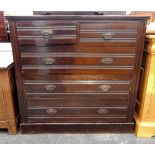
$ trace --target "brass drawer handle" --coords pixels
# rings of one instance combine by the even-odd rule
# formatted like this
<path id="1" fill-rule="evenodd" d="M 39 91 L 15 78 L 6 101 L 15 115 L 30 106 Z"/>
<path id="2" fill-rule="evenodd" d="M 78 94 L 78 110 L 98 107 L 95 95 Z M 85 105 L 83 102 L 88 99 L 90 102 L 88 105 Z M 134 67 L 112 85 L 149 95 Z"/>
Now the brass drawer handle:
<path id="1" fill-rule="evenodd" d="M 107 114 L 109 112 L 108 109 L 100 108 L 102 109 L 98 109 L 97 112 L 97 113 L 102 114 Z"/>
<path id="2" fill-rule="evenodd" d="M 107 32 L 108 33 L 103 33 L 102 36 L 105 40 L 111 40 L 113 37 L 113 33 Z"/>
<path id="3" fill-rule="evenodd" d="M 108 90 L 112 87 L 109 85 L 102 85 L 98 87 L 102 90 L 101 91 L 105 92 L 110 91 Z"/>
<path id="4" fill-rule="evenodd" d="M 56 87 L 55 85 L 46 85 L 45 88 L 47 91 L 52 91 L 57 88 Z"/>
<path id="5" fill-rule="evenodd" d="M 53 30 L 43 30 L 42 32 L 42 36 L 45 38 L 51 38 L 52 37 L 54 33 Z"/>
<path id="6" fill-rule="evenodd" d="M 113 58 L 102 58 L 101 61 L 101 63 L 106 64 L 112 64 L 114 62 Z"/>
<path id="7" fill-rule="evenodd" d="M 54 63 L 55 61 L 55 59 L 53 58 L 43 58 L 43 62 L 47 65 L 50 65 Z"/>
<path id="8" fill-rule="evenodd" d="M 56 114 L 57 112 L 57 110 L 53 109 L 49 108 L 51 109 L 47 109 L 46 112 L 46 113 L 51 114 Z"/>

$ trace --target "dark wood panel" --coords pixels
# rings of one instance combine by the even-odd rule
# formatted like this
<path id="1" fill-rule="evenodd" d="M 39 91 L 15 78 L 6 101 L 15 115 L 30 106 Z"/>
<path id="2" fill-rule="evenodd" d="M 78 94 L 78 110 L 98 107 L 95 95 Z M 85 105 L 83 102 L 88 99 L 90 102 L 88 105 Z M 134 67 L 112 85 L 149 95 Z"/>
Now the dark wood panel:
<path id="1" fill-rule="evenodd" d="M 32 45 L 39 46 L 43 46 L 51 44 L 75 44 L 77 40 L 76 37 L 76 35 L 64 35 L 66 36 L 55 37 L 57 36 L 53 37 L 47 39 L 42 37 L 38 38 L 34 38 L 28 37 L 29 38 L 25 37 L 19 37 L 18 39 L 18 43 L 21 45 Z"/>
<path id="2" fill-rule="evenodd" d="M 126 116 L 127 107 L 98 107 L 100 108 L 96 107 L 51 107 L 49 108 L 29 108 L 27 109 L 27 113 L 28 117 L 33 116 L 41 116 L 60 117 L 69 117 L 68 120 L 71 117 L 94 117 L 92 116 L 98 117 L 102 117 L 107 116 L 105 117 L 112 116 Z"/>
<path id="3" fill-rule="evenodd" d="M 100 123 L 107 122 L 109 123 L 120 122 L 118 123 L 122 122 L 126 122 L 126 116 L 122 116 L 106 117 L 68 117 L 70 118 L 66 117 L 29 117 L 28 115 L 28 119 L 27 117 L 29 123 L 51 123 L 49 122 L 58 123 L 91 123 L 89 122 L 94 123 Z"/>
<path id="4" fill-rule="evenodd" d="M 51 46 L 38 47 L 32 46 L 20 46 L 20 52 L 23 53 L 55 53 L 62 54 L 62 55 L 66 53 L 86 53 L 84 54 L 93 53 L 108 53 L 115 54 L 120 53 L 127 54 L 129 53 L 134 54 L 136 51 L 136 47 L 122 47 L 116 46 L 118 47 L 111 47 L 113 46 L 109 47 L 97 46 L 94 47 L 90 45 L 92 44 L 87 45 L 89 46 L 72 45 L 74 46 L 67 45 Z"/>
<path id="5" fill-rule="evenodd" d="M 51 29 L 46 28 L 38 29 L 40 28 L 32 29 L 33 28 L 29 29 L 18 29 L 18 31 L 17 32 L 19 37 L 44 37 L 44 33 L 46 32 L 50 32 L 48 33 L 52 32 L 51 35 L 52 33 L 51 37 L 58 36 L 56 37 L 61 36 L 67 35 L 65 36 L 70 35 L 76 35 L 76 27 L 71 28 L 65 27 L 59 27 L 61 28 L 57 27 L 59 28 L 55 27 L 57 28 L 49 28 Z"/>
<path id="6" fill-rule="evenodd" d="M 33 19 L 35 20 L 20 20 L 16 22 L 16 25 L 18 29 L 20 28 L 35 27 L 40 27 L 55 26 L 76 26 L 76 20 L 39 20 Z"/>
<path id="7" fill-rule="evenodd" d="M 112 68 L 108 67 L 106 68 L 100 67 L 102 68 L 96 67 L 87 67 L 89 66 L 84 67 L 80 66 L 76 67 L 71 66 L 73 67 L 65 66 L 67 67 L 62 66 L 58 67 L 52 67 L 36 66 L 27 67 L 23 66 L 23 73 L 24 77 L 25 75 L 27 76 L 28 74 L 32 76 L 35 75 L 49 76 L 55 74 L 72 74 L 70 75 L 77 74 L 86 74 L 84 75 L 91 74 L 111 74 L 120 75 L 131 76 L 133 71 L 133 68 L 124 68 L 126 67 L 118 68 L 114 67 Z"/>
<path id="8" fill-rule="evenodd" d="M 94 38 L 81 38 L 80 41 L 80 45 L 83 46 L 106 46 L 104 47 L 108 46 L 111 47 L 109 46 L 114 47 L 131 47 L 129 46 L 133 47 L 136 47 L 136 39 L 125 39 L 127 40 L 123 39 L 116 39 L 108 40 L 97 38 L 98 39 Z"/>
<path id="9" fill-rule="evenodd" d="M 110 101 L 100 100 L 96 98 L 92 100 L 92 98 L 78 99 L 74 99 L 70 98 L 66 99 L 60 98 L 61 99 L 57 98 L 42 98 L 38 99 L 28 99 L 27 102 L 27 106 L 30 107 L 109 107 L 113 106 L 114 107 L 118 107 L 127 106 L 129 104 L 128 101 L 116 101 L 118 100 Z"/>
<path id="10" fill-rule="evenodd" d="M 65 80 L 129 80 L 131 79 L 131 75 L 122 75 L 106 74 L 64 74 L 66 75 L 62 74 L 49 74 L 39 75 L 35 74 L 37 75 L 31 74 L 24 74 L 24 80 L 27 82 L 33 82 L 30 80 L 40 80 L 41 82 L 45 80 L 60 80 L 58 81 Z"/>
<path id="11" fill-rule="evenodd" d="M 83 99 L 89 99 L 87 98 L 94 100 L 101 100 L 105 101 L 107 100 L 112 101 L 110 100 L 115 101 L 121 101 L 119 100 L 125 101 L 125 100 L 129 101 L 129 93 L 58 93 L 60 94 L 56 93 L 51 94 L 53 93 L 47 93 L 41 94 L 43 93 L 38 94 L 34 93 L 27 93 L 26 96 L 27 99 L 38 99 L 42 98 L 51 99 L 76 99 L 74 100 Z"/>
<path id="12" fill-rule="evenodd" d="M 113 39 L 118 39 L 116 38 L 123 39 L 123 38 L 126 39 L 132 38 L 136 39 L 137 33 L 135 32 L 130 32 L 126 31 L 128 32 L 123 31 L 125 32 L 119 31 L 121 32 L 115 31 L 109 31 L 111 32 L 103 31 L 94 31 L 90 30 L 92 31 L 87 30 L 87 32 L 85 29 L 84 31 L 80 31 L 80 38 L 104 38 L 104 35 L 109 35 L 109 37 L 111 37 Z"/>
<path id="13" fill-rule="evenodd" d="M 46 123 L 25 123 L 23 124 L 22 122 L 21 127 L 22 133 L 26 134 L 31 133 L 29 134 L 40 133 L 125 133 L 130 132 L 128 133 L 133 133 L 134 129 L 134 122 L 115 123 L 53 123 L 50 122 Z"/>
<path id="14" fill-rule="evenodd" d="M 112 29 L 116 30 L 114 29 L 121 30 L 133 30 L 137 31 L 138 26 L 138 22 L 136 20 L 135 22 L 131 21 L 130 22 L 126 21 L 118 21 L 114 22 L 94 22 L 90 23 L 92 22 L 86 23 L 88 22 L 82 23 L 81 21 L 80 26 L 80 30 L 114 30 Z"/>
<path id="15" fill-rule="evenodd" d="M 57 65 L 90 65 L 109 66 L 134 66 L 134 64 L 135 56 L 133 55 L 112 55 L 105 54 L 101 55 L 85 54 L 65 54 L 67 55 L 49 54 L 45 53 L 41 54 L 35 53 L 37 54 L 30 53 L 32 54 L 22 54 L 22 64 L 25 65 L 46 65 L 50 66 Z"/>
<path id="16" fill-rule="evenodd" d="M 73 81 L 54 81 L 56 82 L 46 83 L 48 82 L 36 83 L 38 82 L 32 83 L 25 83 L 25 89 L 27 93 L 104 93 L 121 92 L 129 92 L 130 84 L 130 82 L 126 81 L 114 81 L 116 82 L 110 81 Z"/>

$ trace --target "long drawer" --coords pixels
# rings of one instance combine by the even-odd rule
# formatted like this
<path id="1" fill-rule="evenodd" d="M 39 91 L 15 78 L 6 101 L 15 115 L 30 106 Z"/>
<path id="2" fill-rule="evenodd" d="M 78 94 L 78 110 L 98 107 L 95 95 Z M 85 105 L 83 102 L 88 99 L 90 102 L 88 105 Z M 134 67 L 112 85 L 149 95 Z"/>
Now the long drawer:
<path id="1" fill-rule="evenodd" d="M 62 54 L 48 53 L 44 53 L 40 54 L 36 53 L 37 54 L 31 53 L 29 54 L 22 54 L 22 64 L 25 65 L 90 65 L 109 66 L 134 66 L 134 64 L 135 56 L 133 55 L 125 54 L 127 55 L 117 54 L 79 54 L 75 54 L 71 53 L 60 55 Z"/>
<path id="2" fill-rule="evenodd" d="M 122 122 L 126 121 L 126 119 L 127 107 L 119 107 L 115 108 L 111 107 L 85 107 L 69 107 L 65 108 L 59 107 L 55 107 L 51 108 L 28 108 L 27 111 L 27 116 L 28 122 L 70 122 L 88 122 L 86 123 L 93 122 Z"/>
<path id="3" fill-rule="evenodd" d="M 128 81 L 99 81 L 101 82 L 95 81 L 64 81 L 58 82 L 60 81 L 57 81 L 53 82 L 49 82 L 51 83 L 46 82 L 38 83 L 37 82 L 33 83 L 25 83 L 25 91 L 28 93 L 104 93 L 121 92 L 129 92 L 130 86 L 130 82 Z"/>

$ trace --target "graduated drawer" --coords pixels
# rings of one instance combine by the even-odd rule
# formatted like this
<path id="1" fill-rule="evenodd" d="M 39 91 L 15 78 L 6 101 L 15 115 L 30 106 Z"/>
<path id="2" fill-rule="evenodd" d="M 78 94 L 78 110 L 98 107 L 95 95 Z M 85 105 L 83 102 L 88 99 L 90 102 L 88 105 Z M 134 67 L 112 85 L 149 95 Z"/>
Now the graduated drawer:
<path id="1" fill-rule="evenodd" d="M 27 102 L 27 106 L 31 108 L 40 107 L 104 107 L 102 106 L 107 107 L 119 107 L 126 106 L 130 103 L 129 102 L 125 100 L 123 101 L 119 100 L 121 101 L 113 100 L 110 101 L 106 100 L 100 100 L 97 98 L 91 99 L 93 98 L 82 98 L 84 99 L 78 98 L 66 98 L 68 99 L 62 98 L 57 99 L 59 98 L 35 98 L 33 99 L 28 99 Z"/>
<path id="2" fill-rule="evenodd" d="M 48 46 L 30 46 L 32 47 L 26 46 L 20 46 L 20 51 L 22 54 L 26 54 L 29 53 L 29 54 L 33 53 L 40 54 L 38 53 L 46 54 L 50 53 L 51 54 L 57 54 L 61 55 L 74 53 L 75 54 L 92 54 L 96 53 L 105 54 L 135 54 L 136 52 L 136 47 L 127 47 L 129 46 L 123 47 L 115 47 L 109 46 L 111 47 L 95 46 L 91 46 L 91 44 L 88 46 L 72 45 L 74 46 L 69 45 L 65 44 L 67 45 L 63 45 L 55 46 L 56 45 Z"/>
<path id="3" fill-rule="evenodd" d="M 38 46 L 52 44 L 72 44 L 76 43 L 77 39 L 76 32 L 76 22 L 74 21 L 43 21 L 39 20 L 37 21 L 18 22 L 17 25 L 17 30 L 18 40 L 19 44 L 24 45 L 28 44 L 29 45 L 34 45 Z"/>
<path id="4" fill-rule="evenodd" d="M 127 107 L 48 107 L 46 108 L 28 108 L 27 110 L 27 114 L 29 117 L 36 116 L 42 116 L 61 117 L 89 117 L 93 116 L 95 117 L 112 116 L 126 116 L 127 111 Z"/>
<path id="5" fill-rule="evenodd" d="M 110 21 L 112 22 L 95 22 L 81 23 L 80 26 L 80 41 L 81 45 L 88 45 L 88 43 L 92 43 L 92 45 L 99 46 L 97 45 L 112 46 L 136 46 L 137 30 L 138 26 L 138 22 L 130 22 L 130 23 L 127 21 L 114 22 Z"/>
<path id="6" fill-rule="evenodd" d="M 53 82 L 49 83 L 45 82 L 40 83 L 34 82 L 36 83 L 25 83 L 25 91 L 28 93 L 105 93 L 122 92 L 129 92 L 130 86 L 130 81 L 99 81 L 101 82 L 95 81 L 77 81 L 79 82 L 73 81 L 63 81 L 59 82 L 59 81 L 57 82 Z"/>
<path id="7" fill-rule="evenodd" d="M 134 66 L 135 55 L 131 55 L 113 54 L 84 54 L 77 54 L 69 53 L 71 54 L 66 54 L 60 55 L 62 54 L 46 53 L 41 54 L 35 53 L 32 53 L 28 54 L 22 54 L 22 65 L 61 65 L 90 65 L 109 66 Z"/>

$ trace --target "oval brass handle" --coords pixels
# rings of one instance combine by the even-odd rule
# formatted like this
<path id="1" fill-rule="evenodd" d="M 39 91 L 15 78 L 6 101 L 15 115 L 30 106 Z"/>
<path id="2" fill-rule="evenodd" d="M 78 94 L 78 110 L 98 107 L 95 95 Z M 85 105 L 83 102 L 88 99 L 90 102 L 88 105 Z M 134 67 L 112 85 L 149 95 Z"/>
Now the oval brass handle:
<path id="1" fill-rule="evenodd" d="M 101 61 L 101 63 L 106 64 L 112 64 L 114 62 L 113 58 L 102 58 Z"/>
<path id="2" fill-rule="evenodd" d="M 48 109 L 45 111 L 49 114 L 56 114 L 57 112 L 57 110 L 55 109 L 50 109 L 52 108 Z"/>
<path id="3" fill-rule="evenodd" d="M 113 33 L 109 32 L 105 33 L 103 33 L 102 36 L 105 40 L 111 40 L 113 37 Z"/>
<path id="4" fill-rule="evenodd" d="M 44 30 L 43 29 L 42 34 L 44 38 L 48 38 L 52 37 L 54 33 L 53 30 Z"/>
<path id="5" fill-rule="evenodd" d="M 54 85 L 46 85 L 45 88 L 47 91 L 52 91 L 57 87 Z"/>
<path id="6" fill-rule="evenodd" d="M 109 85 L 102 85 L 98 87 L 102 90 L 101 91 L 105 92 L 110 91 L 108 90 L 112 87 Z"/>
<path id="7" fill-rule="evenodd" d="M 53 64 L 55 61 L 55 59 L 53 58 L 43 58 L 43 62 L 47 65 Z"/>
<path id="8" fill-rule="evenodd" d="M 102 109 L 98 109 L 97 112 L 97 113 L 102 114 L 107 114 L 109 112 L 108 109 L 100 108 Z"/>

